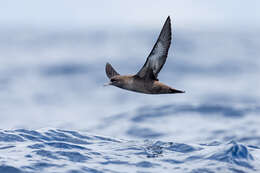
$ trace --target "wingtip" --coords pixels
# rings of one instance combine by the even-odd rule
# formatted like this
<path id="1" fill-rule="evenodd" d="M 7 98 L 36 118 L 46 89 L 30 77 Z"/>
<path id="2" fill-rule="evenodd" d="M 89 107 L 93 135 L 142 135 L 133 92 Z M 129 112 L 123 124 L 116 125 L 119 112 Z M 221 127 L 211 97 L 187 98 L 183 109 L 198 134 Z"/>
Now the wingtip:
<path id="1" fill-rule="evenodd" d="M 169 15 L 167 18 L 167 21 L 171 21 L 171 19 Z"/>
<path id="2" fill-rule="evenodd" d="M 112 66 L 108 61 L 105 66 L 106 68 L 110 68 L 108 67 Z"/>
<path id="3" fill-rule="evenodd" d="M 114 76 L 117 75 L 119 75 L 119 73 L 113 68 L 111 64 L 107 62 L 106 65 L 105 70 L 106 74 L 109 79 Z"/>
<path id="4" fill-rule="evenodd" d="M 171 20 L 170 16 L 168 16 L 165 22 L 164 26 L 168 26 L 170 29 L 171 31 Z"/>

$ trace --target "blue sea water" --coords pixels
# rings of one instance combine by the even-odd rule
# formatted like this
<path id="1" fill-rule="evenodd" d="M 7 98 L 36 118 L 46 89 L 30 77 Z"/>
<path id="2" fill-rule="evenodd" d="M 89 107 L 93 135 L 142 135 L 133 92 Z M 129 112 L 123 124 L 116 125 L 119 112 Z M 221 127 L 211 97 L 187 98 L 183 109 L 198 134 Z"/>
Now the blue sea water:
<path id="1" fill-rule="evenodd" d="M 126 91 L 113 87 L 102 87 L 108 80 L 105 75 L 104 68 L 106 62 L 110 62 L 120 74 L 136 73 L 143 64 L 159 32 L 155 30 L 128 31 L 52 30 L 30 29 L 20 29 L 0 30 L 0 112 L 0 173 L 17 173 L 48 172 L 52 173 L 115 172 L 176 172 L 203 173 L 224 172 L 237 173 L 260 172 L 260 137 L 259 72 L 260 66 L 258 46 L 260 42 L 257 31 L 239 31 L 219 30 L 215 31 L 203 30 L 174 30 L 174 38 L 167 61 L 159 76 L 159 80 L 178 89 L 186 90 L 186 94 L 166 95 L 147 95 Z"/>
<path id="2" fill-rule="evenodd" d="M 18 173 L 27 172 L 67 172 L 71 173 L 90 172 L 180 172 L 255 172 L 259 171 L 259 143 L 255 145 L 248 145 L 253 140 L 259 140 L 259 138 L 242 139 L 221 141 L 214 141 L 207 143 L 185 143 L 173 142 L 176 140 L 168 141 L 152 140 L 149 134 L 146 140 L 127 140 L 107 137 L 74 131 L 56 129 L 32 130 L 18 129 L 16 130 L 1 130 L 0 136 L 1 148 L 1 161 L 0 172 L 7 172 Z"/>

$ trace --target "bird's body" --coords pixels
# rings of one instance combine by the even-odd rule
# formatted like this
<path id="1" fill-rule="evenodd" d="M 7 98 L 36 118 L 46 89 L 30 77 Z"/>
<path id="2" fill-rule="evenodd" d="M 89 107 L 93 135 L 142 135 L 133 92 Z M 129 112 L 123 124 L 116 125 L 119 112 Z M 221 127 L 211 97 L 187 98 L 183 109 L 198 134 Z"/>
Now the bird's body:
<path id="1" fill-rule="evenodd" d="M 178 90 L 164 84 L 159 81 L 157 77 L 166 60 L 168 52 L 171 42 L 171 30 L 170 17 L 168 17 L 163 27 L 158 39 L 153 48 L 146 61 L 144 65 L 138 73 L 134 75 L 121 75 L 115 71 L 113 67 L 108 63 L 106 65 L 106 73 L 110 81 L 109 85 L 113 85 L 120 88 L 132 91 L 148 94 L 165 94 L 184 93 L 184 91 Z"/>
<path id="2" fill-rule="evenodd" d="M 120 88 L 132 91 L 148 94 L 160 94 L 179 93 L 183 93 L 183 92 L 172 88 L 156 80 L 153 80 L 140 78 L 134 75 L 126 75 L 122 76 L 116 76 L 112 79 L 115 79 L 120 82 L 114 85 Z"/>

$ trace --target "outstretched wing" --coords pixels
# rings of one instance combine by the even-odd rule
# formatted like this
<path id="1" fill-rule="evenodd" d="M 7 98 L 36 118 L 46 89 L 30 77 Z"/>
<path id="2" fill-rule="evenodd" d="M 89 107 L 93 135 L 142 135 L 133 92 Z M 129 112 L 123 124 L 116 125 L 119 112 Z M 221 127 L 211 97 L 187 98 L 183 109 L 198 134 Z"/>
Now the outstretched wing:
<path id="1" fill-rule="evenodd" d="M 106 63 L 106 69 L 105 67 L 106 73 L 106 74 L 109 79 L 116 75 L 119 75 L 119 73 L 117 73 L 111 65 L 110 63 Z"/>
<path id="2" fill-rule="evenodd" d="M 166 21 L 154 46 L 146 61 L 144 65 L 141 69 L 136 75 L 140 77 L 141 78 L 145 78 L 147 77 L 155 80 L 159 80 L 157 78 L 158 74 L 162 68 L 165 63 L 168 53 L 169 48 L 171 43 L 171 23 L 169 15 Z"/>

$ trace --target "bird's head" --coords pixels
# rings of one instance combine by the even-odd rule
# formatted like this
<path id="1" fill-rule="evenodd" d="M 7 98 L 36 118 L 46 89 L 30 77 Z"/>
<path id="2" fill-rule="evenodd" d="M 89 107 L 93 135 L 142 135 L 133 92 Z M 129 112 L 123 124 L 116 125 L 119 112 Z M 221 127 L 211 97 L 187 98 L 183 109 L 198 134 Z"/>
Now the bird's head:
<path id="1" fill-rule="evenodd" d="M 105 85 L 105 86 L 112 85 L 119 87 L 123 85 L 124 82 L 120 75 L 115 75 L 117 76 L 114 76 L 110 78 L 110 82 L 106 84 Z"/>

